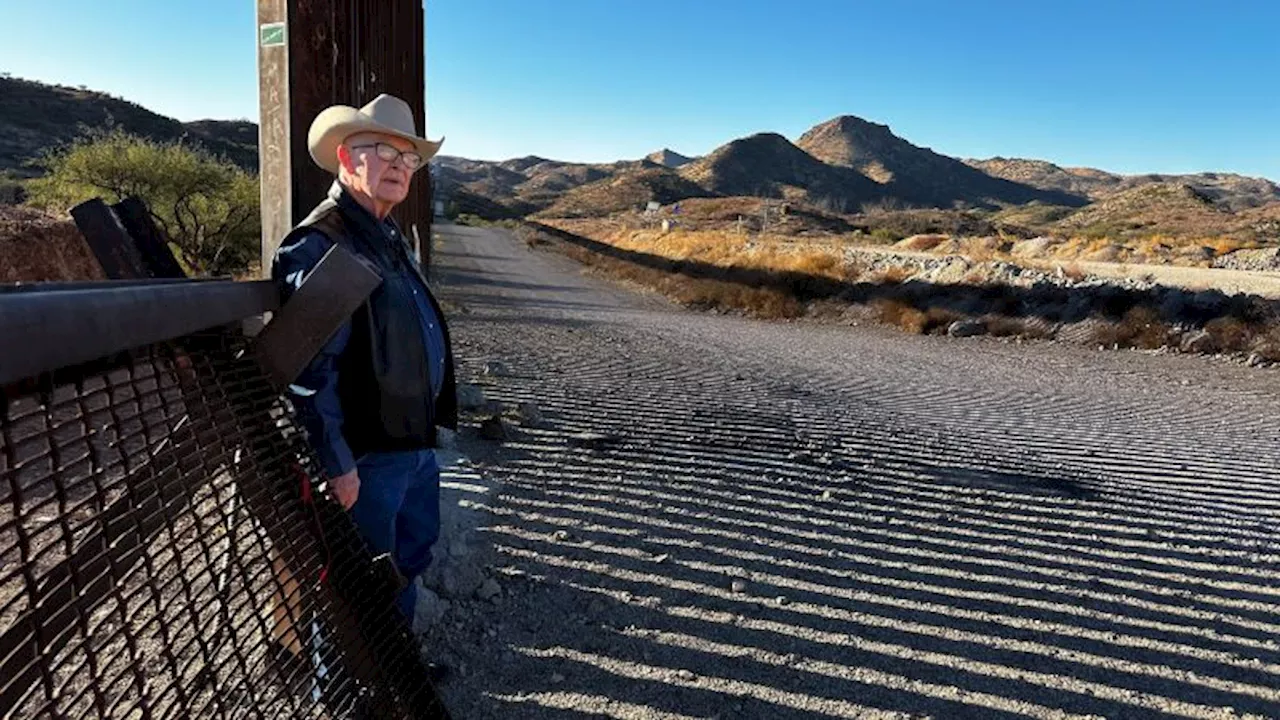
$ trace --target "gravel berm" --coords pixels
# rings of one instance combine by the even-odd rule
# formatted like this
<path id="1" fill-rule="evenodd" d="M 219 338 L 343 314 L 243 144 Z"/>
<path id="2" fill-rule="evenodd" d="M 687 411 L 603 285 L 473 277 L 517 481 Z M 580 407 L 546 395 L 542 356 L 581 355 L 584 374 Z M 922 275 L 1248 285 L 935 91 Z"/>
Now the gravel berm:
<path id="1" fill-rule="evenodd" d="M 751 320 L 682 310 L 652 294 L 587 275 L 568 258 L 527 247 L 503 231 L 445 225 L 435 267 L 450 313 L 461 374 L 506 408 L 537 408 L 538 423 L 513 421 L 505 440 L 483 439 L 474 417 L 458 440 L 479 470 L 500 486 L 481 534 L 492 547 L 484 598 L 453 602 L 424 638 L 430 653 L 452 662 L 459 673 L 441 689 L 458 718 L 1280 718 L 1280 374 L 1208 357 L 1102 352 L 1066 345 L 913 336 L 882 328 Z"/>

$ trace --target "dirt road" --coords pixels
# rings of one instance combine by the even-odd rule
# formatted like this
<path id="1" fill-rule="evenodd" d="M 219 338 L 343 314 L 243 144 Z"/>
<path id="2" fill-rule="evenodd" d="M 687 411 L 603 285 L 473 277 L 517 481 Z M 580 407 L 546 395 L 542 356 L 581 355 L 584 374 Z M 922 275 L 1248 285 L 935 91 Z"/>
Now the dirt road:
<path id="1" fill-rule="evenodd" d="M 493 400 L 536 402 L 547 419 L 492 453 L 464 435 L 464 446 L 486 459 L 479 471 L 503 483 L 487 532 L 502 593 L 494 602 L 456 602 L 429 641 L 463 670 L 444 690 L 460 718 L 1280 718 L 1280 374 L 1202 358 L 904 335 L 890 330 L 757 321 L 680 311 L 661 299 L 588 277 L 571 260 L 523 246 L 502 232 L 445 226 L 438 263 L 464 377 L 476 378 Z"/>

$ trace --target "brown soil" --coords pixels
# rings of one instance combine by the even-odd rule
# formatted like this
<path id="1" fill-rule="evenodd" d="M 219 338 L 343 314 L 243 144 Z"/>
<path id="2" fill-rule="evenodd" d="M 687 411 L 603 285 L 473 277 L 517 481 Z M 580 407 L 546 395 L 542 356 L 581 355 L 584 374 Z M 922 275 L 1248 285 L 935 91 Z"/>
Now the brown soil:
<path id="1" fill-rule="evenodd" d="M 70 220 L 60 219 L 26 207 L 0 206 L 0 283 L 82 280 L 98 280 L 106 278 L 75 225 Z"/>

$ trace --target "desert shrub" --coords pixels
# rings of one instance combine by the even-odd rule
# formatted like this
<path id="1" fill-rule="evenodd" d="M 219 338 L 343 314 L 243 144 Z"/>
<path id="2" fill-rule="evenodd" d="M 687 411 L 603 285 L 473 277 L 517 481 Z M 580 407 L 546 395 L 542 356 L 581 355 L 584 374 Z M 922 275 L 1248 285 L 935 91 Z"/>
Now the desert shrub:
<path id="1" fill-rule="evenodd" d="M 936 248 L 948 239 L 947 235 L 931 234 L 924 235 L 915 235 L 901 242 L 899 246 L 907 250 L 926 252 Z"/>
<path id="2" fill-rule="evenodd" d="M 899 284 L 910 278 L 913 274 L 911 270 L 902 266 L 890 266 L 885 268 L 871 273 L 869 279 L 873 282 L 884 284 Z"/>
<path id="3" fill-rule="evenodd" d="M 925 312 L 924 326 L 922 332 L 928 334 L 941 333 L 945 333 L 954 322 L 961 320 L 964 316 L 957 312 L 949 309 L 938 307 L 934 307 Z"/>
<path id="4" fill-rule="evenodd" d="M 902 233 L 886 227 L 873 228 L 869 234 L 872 239 L 878 242 L 888 244 L 896 243 L 905 237 Z"/>
<path id="5" fill-rule="evenodd" d="M 1232 352 L 1243 351 L 1249 348 L 1256 334 L 1255 328 L 1248 323 L 1231 315 L 1214 319 L 1205 324 L 1204 329 L 1211 339 L 1213 347 L 1219 352 Z"/>
<path id="6" fill-rule="evenodd" d="M 1266 332 L 1259 335 L 1255 338 L 1252 350 L 1256 353 L 1264 360 L 1268 362 L 1280 362 L 1280 327 L 1271 327 Z"/>
<path id="7" fill-rule="evenodd" d="M 1159 311 L 1147 305 L 1140 305 L 1129 308 L 1118 321 L 1101 323 L 1095 329 L 1092 336 L 1093 342 L 1106 346 L 1133 347 L 1145 349 L 1156 349 L 1171 344 L 1177 335 L 1172 327 L 1161 319 Z"/>
<path id="8" fill-rule="evenodd" d="M 85 138 L 70 146 L 48 152 L 39 162 L 49 170 L 45 176 L 28 182 L 29 204 L 59 213 L 96 196 L 113 203 L 134 195 L 146 204 L 158 226 L 168 237 L 180 261 L 195 275 L 222 275 L 242 273 L 260 259 L 260 205 L 258 177 L 204 150 L 173 142 L 156 142 L 115 131 Z"/>
<path id="9" fill-rule="evenodd" d="M 915 334 L 924 334 L 928 326 L 928 317 L 926 313 L 916 308 L 908 302 L 898 298 L 878 298 L 872 302 L 872 308 L 878 321 L 885 324 L 891 325 Z"/>
<path id="10" fill-rule="evenodd" d="M 1087 274 L 1079 264 L 1078 262 L 1072 262 L 1068 265 L 1060 268 L 1064 276 L 1070 279 L 1070 280 L 1078 282 L 1083 280 Z"/>
<path id="11" fill-rule="evenodd" d="M 792 267 L 795 271 L 812 275 L 838 276 L 841 262 L 839 257 L 829 252 L 819 252 L 815 251 L 801 253 L 795 257 Z"/>

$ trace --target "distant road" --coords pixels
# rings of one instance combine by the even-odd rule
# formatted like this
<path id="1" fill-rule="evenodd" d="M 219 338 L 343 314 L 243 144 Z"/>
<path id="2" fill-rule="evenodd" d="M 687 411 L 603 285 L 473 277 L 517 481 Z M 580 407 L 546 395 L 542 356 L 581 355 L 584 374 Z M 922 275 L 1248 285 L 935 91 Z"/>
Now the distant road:
<path id="1" fill-rule="evenodd" d="M 530 250 L 505 232 L 445 225 L 437 261 L 464 376 L 478 378 L 492 399 L 535 402 L 548 420 L 543 429 L 524 429 L 485 469 L 506 486 L 486 534 L 498 553 L 493 573 L 505 589 L 497 604 L 457 604 L 436 645 L 468 668 L 445 689 L 460 718 L 1112 718 L 1278 718 L 1280 710 L 1280 374 L 1200 357 L 1093 351 L 1064 345 L 913 336 L 881 328 L 751 320 L 683 311 L 659 297 L 585 275 L 576 263 L 550 252 Z M 493 359 L 505 364 L 506 375 L 480 378 L 481 367 Z"/>

